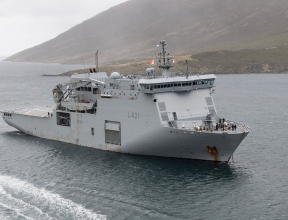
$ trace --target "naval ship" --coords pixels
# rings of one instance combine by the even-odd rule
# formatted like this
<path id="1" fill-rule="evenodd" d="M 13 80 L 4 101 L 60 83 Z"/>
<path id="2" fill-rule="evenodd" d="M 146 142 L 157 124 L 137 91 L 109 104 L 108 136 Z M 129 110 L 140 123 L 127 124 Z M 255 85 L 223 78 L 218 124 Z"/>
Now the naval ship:
<path id="1" fill-rule="evenodd" d="M 166 54 L 165 41 L 160 41 L 162 52 L 158 54 L 158 67 L 163 69 L 162 76 L 156 76 L 154 68 L 147 68 L 145 76 L 130 75 L 126 77 L 114 71 L 109 78 L 105 72 L 99 72 L 97 68 L 89 74 L 72 74 L 70 81 L 65 84 L 57 84 L 52 92 L 55 103 L 53 107 L 45 107 L 25 108 L 1 111 L 4 121 L 9 125 L 26 134 L 42 138 L 110 151 L 131 154 L 181 158 L 217 161 L 229 161 L 234 152 L 251 130 L 249 126 L 223 118 L 218 117 L 212 95 L 215 87 L 214 83 L 216 78 L 214 74 L 200 75 L 190 75 L 187 71 L 178 77 L 171 73 L 170 68 L 174 66 L 173 56 Z"/>

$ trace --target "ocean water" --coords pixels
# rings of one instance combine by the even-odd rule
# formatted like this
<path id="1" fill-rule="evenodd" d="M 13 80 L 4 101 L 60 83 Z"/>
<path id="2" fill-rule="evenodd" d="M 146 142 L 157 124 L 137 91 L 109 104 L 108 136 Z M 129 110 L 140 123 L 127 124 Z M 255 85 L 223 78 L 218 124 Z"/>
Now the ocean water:
<path id="1" fill-rule="evenodd" d="M 236 150 L 233 160 L 228 163 L 220 163 L 201 161 L 131 155 L 109 152 L 33 137 L 22 133 L 9 126 L 0 118 L 0 219 L 130 219 L 288 219 L 288 147 L 287 134 L 288 130 L 287 109 L 288 100 L 287 91 L 288 74 L 244 74 L 242 75 L 217 75 L 214 99 L 219 114 L 229 119 L 244 123 L 252 127 L 252 131 Z M 52 105 L 52 90 L 56 84 L 68 81 L 69 77 L 42 77 L 41 74 L 56 74 L 83 67 L 67 65 L 0 62 L 0 92 L 1 96 L 0 109 L 6 109 L 29 106 Z"/>

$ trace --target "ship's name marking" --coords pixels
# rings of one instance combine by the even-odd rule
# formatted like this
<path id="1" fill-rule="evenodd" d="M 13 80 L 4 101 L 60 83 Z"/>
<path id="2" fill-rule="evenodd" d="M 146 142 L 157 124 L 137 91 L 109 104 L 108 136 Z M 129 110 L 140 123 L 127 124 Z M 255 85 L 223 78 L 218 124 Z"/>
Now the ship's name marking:
<path id="1" fill-rule="evenodd" d="M 128 118 L 140 119 L 139 118 L 139 112 L 128 112 Z"/>

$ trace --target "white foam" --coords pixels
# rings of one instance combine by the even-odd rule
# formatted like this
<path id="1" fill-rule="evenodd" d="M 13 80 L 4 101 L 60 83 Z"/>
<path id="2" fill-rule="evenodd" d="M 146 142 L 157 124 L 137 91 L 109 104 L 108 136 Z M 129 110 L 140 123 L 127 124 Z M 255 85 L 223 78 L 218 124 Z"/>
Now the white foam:
<path id="1" fill-rule="evenodd" d="M 12 210 L 18 215 L 16 216 L 20 216 L 28 220 L 33 220 L 32 218 L 28 217 L 23 214 L 22 214 L 18 211 L 18 207 L 17 209 L 12 209 L 14 208 L 10 206 L 2 203 L 0 203 L 0 207 L 1 206 L 7 209 Z M 5 216 L 2 214 L 1 216 L 0 214 L 0 219 L 3 220 L 9 218 L 10 218 L 11 215 Z"/>
<path id="2" fill-rule="evenodd" d="M 96 220 L 101 219 L 106 219 L 106 216 L 95 213 L 90 210 L 86 209 L 82 205 L 77 204 L 70 200 L 62 198 L 60 195 L 52 193 L 48 191 L 43 188 L 37 188 L 31 184 L 25 181 L 12 177 L 8 176 L 0 175 L 0 205 L 13 211 L 17 213 L 17 215 L 21 216 L 29 220 L 32 219 L 48 219 L 52 220 L 57 219 L 89 219 Z"/>

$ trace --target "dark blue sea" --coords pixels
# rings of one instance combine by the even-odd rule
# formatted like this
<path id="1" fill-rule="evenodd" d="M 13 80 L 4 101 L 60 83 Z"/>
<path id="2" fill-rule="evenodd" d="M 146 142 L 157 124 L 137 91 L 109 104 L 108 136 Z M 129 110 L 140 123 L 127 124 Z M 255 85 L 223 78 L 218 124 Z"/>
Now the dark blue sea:
<path id="1" fill-rule="evenodd" d="M 241 144 L 234 154 L 233 162 L 225 163 L 131 155 L 103 151 L 34 137 L 24 134 L 9 126 L 0 117 L 0 219 L 52 219 L 61 219 L 65 220 L 76 219 L 181 219 L 288 219 L 288 110 L 288 74 L 248 74 L 232 75 L 217 75 L 214 99 L 219 115 L 252 126 L 252 131 Z M 43 64 L 0 62 L 0 109 L 35 106 L 53 106 L 52 90 L 56 84 L 68 81 L 69 77 L 43 77 L 42 74 L 56 74 L 83 67 L 75 65 Z"/>

